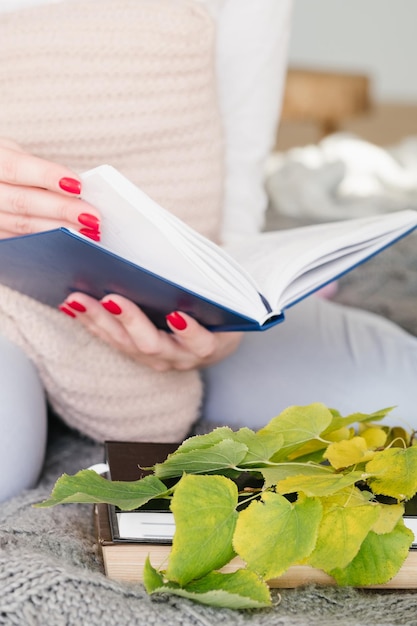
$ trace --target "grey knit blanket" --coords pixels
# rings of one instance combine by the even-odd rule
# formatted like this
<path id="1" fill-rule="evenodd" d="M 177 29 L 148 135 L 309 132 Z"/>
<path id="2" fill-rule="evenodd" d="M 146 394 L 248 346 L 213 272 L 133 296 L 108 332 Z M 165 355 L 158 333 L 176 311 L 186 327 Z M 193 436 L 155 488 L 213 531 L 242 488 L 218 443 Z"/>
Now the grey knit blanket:
<path id="1" fill-rule="evenodd" d="M 265 610 L 233 611 L 202 606 L 176 597 L 148 597 L 141 585 L 118 583 L 105 578 L 95 541 L 91 505 L 68 505 L 47 509 L 34 509 L 31 505 L 46 498 L 58 476 L 64 472 L 73 473 L 103 459 L 103 447 L 67 429 L 55 418 L 51 418 L 51 432 L 44 472 L 37 487 L 0 506 L 0 624 L 24 626 L 104 626 L 109 625 L 168 626 L 241 626 L 245 625 L 286 626 L 310 625 L 315 626 L 353 626 L 388 625 L 417 626 L 417 591 L 378 591 L 312 586 L 274 593 L 275 607 Z M 417 236 L 412 235 L 342 280 L 336 297 L 338 301 L 376 311 L 396 321 L 412 333 L 417 334 Z"/>

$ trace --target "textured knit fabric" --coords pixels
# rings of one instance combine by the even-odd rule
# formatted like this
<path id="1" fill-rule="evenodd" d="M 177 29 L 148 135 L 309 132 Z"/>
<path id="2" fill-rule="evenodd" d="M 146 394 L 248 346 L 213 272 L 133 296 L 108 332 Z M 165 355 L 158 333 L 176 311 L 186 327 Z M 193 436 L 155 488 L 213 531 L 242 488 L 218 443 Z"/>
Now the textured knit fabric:
<path id="1" fill-rule="evenodd" d="M 222 189 L 222 133 L 217 104 L 214 70 L 214 27 L 211 19 L 202 7 L 183 0 L 73 0 L 61 4 L 37 7 L 0 16 L 0 136 L 10 137 L 32 153 L 69 166 L 80 172 L 105 162 L 115 166 L 154 199 L 210 238 L 218 238 Z M 23 348 L 38 368 L 53 407 L 70 425 L 95 438 L 180 440 L 198 415 L 202 390 L 198 373 L 156 373 L 119 354 L 59 312 L 1 286 L 0 291 L 0 331 Z"/>
<path id="2" fill-rule="evenodd" d="M 102 563 L 95 540 L 91 505 L 64 505 L 49 509 L 37 509 L 31 505 L 48 497 L 56 477 L 65 472 L 71 474 L 103 459 L 103 446 L 72 434 L 53 437 L 42 479 L 36 489 L 24 493 L 0 506 L 0 626 L 220 626 L 361 626 L 417 626 L 416 601 L 415 590 L 370 591 L 347 588 L 308 586 L 273 593 L 274 606 L 269 609 L 233 611 L 196 604 L 184 598 L 164 595 L 148 596 L 142 585 L 117 582 L 104 577 Z"/>
<path id="3" fill-rule="evenodd" d="M 214 67 L 214 25 L 202 7 L 191 1 L 170 0 L 73 0 L 62 4 L 37 7 L 3 15 L 0 19 L 0 136 L 9 137 L 37 155 L 64 164 L 81 172 L 103 163 L 110 163 L 162 205 L 211 238 L 218 237 L 222 188 L 222 146 Z"/>

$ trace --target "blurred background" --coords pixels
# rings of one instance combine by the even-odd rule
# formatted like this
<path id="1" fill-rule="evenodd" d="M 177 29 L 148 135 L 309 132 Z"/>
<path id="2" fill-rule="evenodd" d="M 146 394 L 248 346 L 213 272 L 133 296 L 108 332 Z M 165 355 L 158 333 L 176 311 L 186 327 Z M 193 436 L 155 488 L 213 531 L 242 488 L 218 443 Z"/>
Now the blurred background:
<path id="1" fill-rule="evenodd" d="M 269 202 L 266 229 L 284 228 L 417 208 L 417 0 L 294 0 L 292 31 L 289 50 L 289 64 L 280 125 L 275 148 L 266 165 L 266 186 Z M 417 336 L 417 230 L 394 246 L 324 288 L 320 294 L 341 303 L 375 312 L 392 320 Z"/>
<path id="2" fill-rule="evenodd" d="M 283 150 L 317 141 L 328 133 L 344 130 L 357 134 L 364 139 L 382 146 L 394 144 L 406 137 L 417 133 L 417 0 L 294 0 L 293 24 L 289 53 L 289 70 L 281 124 L 277 139 L 277 149 Z"/>

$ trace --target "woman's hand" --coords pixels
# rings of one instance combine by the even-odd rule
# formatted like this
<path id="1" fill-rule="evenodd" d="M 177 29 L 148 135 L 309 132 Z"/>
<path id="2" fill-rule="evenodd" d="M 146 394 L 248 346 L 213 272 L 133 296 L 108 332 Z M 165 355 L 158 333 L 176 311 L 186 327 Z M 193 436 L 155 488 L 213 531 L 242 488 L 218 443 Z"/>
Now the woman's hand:
<path id="1" fill-rule="evenodd" d="M 0 138 L 0 238 L 5 238 L 47 230 L 63 226 L 76 229 L 95 240 L 99 240 L 99 212 L 88 204 L 79 199 L 81 184 L 79 177 L 66 167 L 47 161 L 24 152 L 15 142 Z"/>
<path id="2" fill-rule="evenodd" d="M 188 370 L 207 366 L 223 359 L 234 351 L 240 343 L 242 333 L 233 332 L 227 333 L 212 333 L 197 323 L 194 319 L 182 312 L 173 312 L 167 316 L 167 323 L 172 333 L 157 329 L 143 312 L 133 303 L 120 295 L 110 295 L 98 301 L 82 293 L 77 292 L 70 295 L 60 307 L 61 311 L 77 319 L 92 333 L 123 353 L 157 371 L 180 370 Z"/>

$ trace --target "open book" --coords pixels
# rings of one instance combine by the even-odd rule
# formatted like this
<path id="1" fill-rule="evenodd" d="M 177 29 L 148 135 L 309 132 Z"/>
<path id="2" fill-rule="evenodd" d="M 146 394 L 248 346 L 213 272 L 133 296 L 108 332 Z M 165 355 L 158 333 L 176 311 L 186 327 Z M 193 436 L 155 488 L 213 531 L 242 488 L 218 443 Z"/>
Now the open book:
<path id="1" fill-rule="evenodd" d="M 57 306 L 73 291 L 83 291 L 99 299 L 109 293 L 119 293 L 137 303 L 159 328 L 166 328 L 165 315 L 177 309 L 193 316 L 203 325 L 212 330 L 258 330 L 267 328 L 283 320 L 285 310 L 313 292 L 352 269 L 416 228 L 417 212 L 410 210 L 352 220 L 260 234 L 240 241 L 224 250 L 199 234 L 156 203 L 111 166 L 104 165 L 83 174 L 83 198 L 100 210 L 102 217 L 102 241 L 96 243 L 76 231 L 64 228 L 0 241 L 0 282 L 52 306 Z"/>

